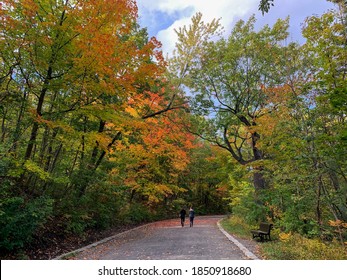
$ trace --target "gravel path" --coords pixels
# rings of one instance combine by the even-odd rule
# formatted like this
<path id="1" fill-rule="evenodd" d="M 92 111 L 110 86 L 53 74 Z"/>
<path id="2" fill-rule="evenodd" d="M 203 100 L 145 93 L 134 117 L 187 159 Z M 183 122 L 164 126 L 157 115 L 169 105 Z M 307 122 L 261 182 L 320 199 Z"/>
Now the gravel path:
<path id="1" fill-rule="evenodd" d="M 66 259 L 95 260 L 183 260 L 187 259 L 204 260 L 239 260 L 250 259 L 250 255 L 257 257 L 257 247 L 255 242 L 242 240 L 235 241 L 233 237 L 229 238 L 218 228 L 217 223 L 222 217 L 220 216 L 206 216 L 202 217 L 196 217 L 194 227 L 185 226 L 181 227 L 178 219 L 162 221 L 143 226 L 109 238 L 93 244 L 84 248 L 77 252 L 61 257 Z"/>

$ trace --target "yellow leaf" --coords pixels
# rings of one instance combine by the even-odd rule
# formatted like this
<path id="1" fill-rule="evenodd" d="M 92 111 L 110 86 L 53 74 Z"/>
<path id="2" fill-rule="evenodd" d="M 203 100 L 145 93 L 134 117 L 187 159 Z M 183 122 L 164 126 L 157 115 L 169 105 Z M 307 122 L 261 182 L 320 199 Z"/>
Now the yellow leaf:
<path id="1" fill-rule="evenodd" d="M 329 225 L 335 227 L 341 226 L 342 225 L 342 221 L 340 220 L 332 221 L 334 220 L 329 220 Z"/>
<path id="2" fill-rule="evenodd" d="M 125 110 L 127 113 L 134 117 L 138 117 L 138 113 L 137 112 L 134 108 L 130 107 L 127 107 Z"/>
<path id="3" fill-rule="evenodd" d="M 292 234 L 290 233 L 285 233 L 283 232 L 279 234 L 279 237 L 281 241 L 286 242 L 291 238 Z"/>

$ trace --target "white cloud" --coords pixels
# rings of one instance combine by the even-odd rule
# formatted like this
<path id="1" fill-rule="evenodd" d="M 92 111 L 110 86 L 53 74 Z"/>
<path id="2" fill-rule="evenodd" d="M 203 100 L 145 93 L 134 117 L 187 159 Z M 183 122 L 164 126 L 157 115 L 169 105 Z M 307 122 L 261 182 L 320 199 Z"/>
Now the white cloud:
<path id="1" fill-rule="evenodd" d="M 208 22 L 215 18 L 221 18 L 221 24 L 227 29 L 235 19 L 243 16 L 251 10 L 256 11 L 259 0 L 188 0 L 159 0 L 155 1 L 151 0 L 138 0 L 139 12 L 141 18 L 144 26 L 157 26 L 156 21 L 160 21 L 160 18 L 155 18 L 157 12 L 159 12 L 163 15 L 174 18 L 170 26 L 161 30 L 156 30 L 156 36 L 163 44 L 163 54 L 171 53 L 174 48 L 177 37 L 174 31 L 174 29 L 190 24 L 192 16 L 198 12 L 203 13 L 203 20 Z"/>
<path id="2" fill-rule="evenodd" d="M 185 25 L 189 25 L 191 21 L 190 17 L 186 17 L 179 20 L 177 20 L 168 28 L 164 30 L 159 31 L 157 35 L 158 40 L 162 42 L 163 46 L 163 48 L 162 46 L 164 56 L 169 55 L 171 54 L 175 47 L 176 39 L 177 41 L 177 36 L 174 30 L 178 30 L 179 27 L 183 27 Z"/>
<path id="3" fill-rule="evenodd" d="M 155 36 L 162 42 L 164 55 L 171 54 L 174 48 L 177 37 L 173 30 L 190 24 L 192 16 L 198 12 L 202 12 L 204 21 L 208 22 L 215 18 L 221 18 L 221 23 L 228 34 L 236 20 L 241 19 L 247 20 L 250 15 L 255 13 L 258 19 L 258 27 L 267 24 L 271 25 L 279 18 L 284 18 L 289 15 L 291 16 L 290 32 L 293 40 L 300 40 L 301 36 L 300 25 L 306 17 L 315 14 L 321 14 L 329 8 L 333 8 L 333 4 L 324 0 L 275 0 L 275 7 L 271 8 L 269 13 L 264 16 L 258 11 L 259 0 L 137 0 L 142 26 L 147 27 L 151 35 Z"/>

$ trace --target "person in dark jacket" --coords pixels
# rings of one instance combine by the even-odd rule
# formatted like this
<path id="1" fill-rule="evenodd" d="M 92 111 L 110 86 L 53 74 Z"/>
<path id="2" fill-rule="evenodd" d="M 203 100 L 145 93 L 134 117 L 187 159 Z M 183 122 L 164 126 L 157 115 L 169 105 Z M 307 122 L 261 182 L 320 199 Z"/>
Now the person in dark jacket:
<path id="1" fill-rule="evenodd" d="M 190 226 L 191 227 L 193 227 L 194 217 L 195 217 L 195 213 L 192 207 L 191 207 L 189 211 Z"/>
<path id="2" fill-rule="evenodd" d="M 186 214 L 186 211 L 183 207 L 179 214 L 179 216 L 181 220 L 181 226 L 184 227 L 185 218 Z"/>

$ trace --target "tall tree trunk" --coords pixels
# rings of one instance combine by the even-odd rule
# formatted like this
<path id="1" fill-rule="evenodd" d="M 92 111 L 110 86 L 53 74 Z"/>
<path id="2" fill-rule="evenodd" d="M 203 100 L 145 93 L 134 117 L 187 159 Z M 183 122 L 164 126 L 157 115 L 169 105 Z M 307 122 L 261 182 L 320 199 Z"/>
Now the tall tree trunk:
<path id="1" fill-rule="evenodd" d="M 72 165 L 68 172 L 68 176 L 70 177 L 73 172 L 77 162 L 78 156 L 80 152 L 80 150 L 79 152 L 80 146 L 76 151 L 76 155 L 75 153 L 74 159 L 72 163 Z M 82 147 L 82 144 L 81 145 Z"/>
<path id="2" fill-rule="evenodd" d="M 49 144 L 48 145 L 50 130 L 51 129 L 47 126 L 45 126 L 41 142 L 41 147 L 39 157 L 39 163 L 41 163 L 43 167 L 45 161 L 46 151 L 47 148 Z"/>
<path id="3" fill-rule="evenodd" d="M 115 142 L 115 141 L 120 140 L 122 136 L 121 132 L 118 132 L 114 137 L 111 142 L 110 144 L 109 142 L 107 149 L 108 147 L 108 151 L 110 149 Z M 102 151 L 102 152 L 97 161 L 95 164 L 95 165 L 94 169 L 96 170 L 99 166 L 103 159 L 106 154 L 106 151 Z"/>
<path id="4" fill-rule="evenodd" d="M 15 131 L 13 135 L 13 144 L 10 150 L 11 152 L 15 152 L 16 153 L 20 136 L 21 124 L 24 113 L 26 103 L 28 95 L 28 94 L 24 92 L 24 96 L 23 96 L 20 109 L 17 120 L 16 125 Z"/>
<path id="5" fill-rule="evenodd" d="M 321 197 L 323 186 L 322 176 L 320 174 L 318 181 L 316 195 L 316 216 L 317 222 L 321 229 L 322 222 L 322 218 L 321 203 Z"/>
<path id="6" fill-rule="evenodd" d="M 58 133 L 58 129 L 56 127 L 53 131 L 50 141 L 48 145 L 47 152 L 48 155 L 47 156 L 45 167 L 45 171 L 49 171 L 49 172 L 53 170 L 51 163 L 51 162 L 53 155 L 53 143 Z M 55 160 L 55 156 L 54 159 L 52 160 Z M 62 146 L 62 144 L 59 145 Z M 58 149 L 59 151 L 59 148 Z"/>
<path id="7" fill-rule="evenodd" d="M 48 171 L 51 173 L 52 173 L 54 169 L 58 158 L 63 147 L 63 144 L 61 143 L 56 150 L 55 154 L 53 158 L 53 160 L 50 167 Z"/>
<path id="8" fill-rule="evenodd" d="M 45 97 L 48 90 L 49 83 L 52 78 L 52 74 L 53 70 L 51 66 L 48 67 L 48 68 L 46 77 L 44 81 L 43 87 L 40 94 L 36 111 L 37 116 L 40 117 L 42 116 L 42 110 L 44 102 Z M 39 128 L 39 124 L 35 119 L 34 122 L 31 132 L 30 138 L 27 147 L 24 159 L 27 160 L 31 158 L 32 153 L 33 149 L 38 133 Z M 50 62 L 50 66 L 51 64 L 53 62 Z"/>
<path id="9" fill-rule="evenodd" d="M 80 165 L 81 167 L 84 163 L 85 149 L 85 135 L 87 131 L 87 121 L 88 121 L 87 117 L 84 116 L 83 119 L 83 134 L 81 138 L 81 148 Z"/>
<path id="10" fill-rule="evenodd" d="M 99 143 L 97 140 L 93 150 L 91 157 L 90 166 L 94 166 L 96 161 L 96 159 L 98 152 L 99 147 Z M 99 124 L 98 133 L 102 133 L 104 130 L 106 122 L 102 120 L 100 120 Z"/>
<path id="11" fill-rule="evenodd" d="M 42 116 L 42 111 L 45 97 L 52 79 L 54 61 L 56 54 L 54 50 L 54 45 L 52 45 L 51 50 L 52 48 L 52 53 L 48 63 L 48 67 L 47 71 L 40 94 L 36 111 L 37 116 L 40 117 Z M 24 159 L 27 160 L 31 158 L 34 145 L 35 142 L 37 138 L 39 127 L 39 126 L 38 122 L 34 120 L 34 123 L 31 132 L 30 138 L 27 147 Z M 62 26 L 66 18 L 65 15 L 65 10 L 63 10 L 60 18 L 59 25 Z M 60 35 L 60 32 L 58 32 L 55 37 L 57 41 Z"/>
<path id="12" fill-rule="evenodd" d="M 253 182 L 256 191 L 260 191 L 266 188 L 266 183 L 263 174 L 262 175 L 263 168 L 262 166 L 258 166 L 254 168 Z M 257 132 L 253 132 L 251 136 L 252 142 L 252 149 L 253 153 L 254 161 L 258 161 L 262 159 L 263 159 L 263 154 L 257 147 L 257 142 L 259 141 L 260 137 L 260 136 Z"/>
<path id="13" fill-rule="evenodd" d="M 256 192 L 260 192 L 262 190 L 266 189 L 266 182 L 262 173 L 262 168 L 258 167 L 256 167 L 253 176 L 254 189 L 255 187 Z"/>
<path id="14" fill-rule="evenodd" d="M 2 143 L 5 141 L 6 129 L 5 124 L 6 120 L 5 122 L 6 119 L 7 111 L 5 108 L 4 114 L 2 119 L 1 128 L 1 138 L 0 142 Z"/>
<path id="15" fill-rule="evenodd" d="M 40 163 L 42 163 L 42 167 L 46 161 L 45 168 L 46 172 L 48 170 L 47 165 L 48 164 L 49 165 L 50 158 L 52 157 L 52 145 L 55 138 L 58 132 L 58 128 L 53 129 L 52 135 L 50 138 L 51 130 L 46 124 L 41 143 L 41 149 L 39 159 L 40 157 Z M 55 91 L 54 93 L 51 97 L 51 104 L 49 109 L 48 112 L 50 115 L 53 111 L 53 105 L 56 98 L 57 94 Z M 46 156 L 48 158 L 45 160 Z"/>

